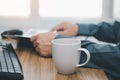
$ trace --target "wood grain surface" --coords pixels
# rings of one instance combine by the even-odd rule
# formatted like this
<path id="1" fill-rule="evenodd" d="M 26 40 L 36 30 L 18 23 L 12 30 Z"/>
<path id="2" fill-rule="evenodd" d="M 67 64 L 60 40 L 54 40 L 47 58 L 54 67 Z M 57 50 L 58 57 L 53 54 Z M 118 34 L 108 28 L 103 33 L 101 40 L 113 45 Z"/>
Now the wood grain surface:
<path id="1" fill-rule="evenodd" d="M 65 75 L 57 73 L 57 71 L 53 62 L 52 57 L 46 58 L 47 57 L 42 57 L 37 54 L 34 52 L 30 50 L 26 49 L 22 50 L 22 49 L 20 50 L 16 50 L 18 56 L 21 62 L 23 69 L 24 76 L 24 80 L 108 80 L 104 72 L 105 71 L 103 71 L 99 69 L 82 68 L 78 68 L 76 69 L 76 73 L 74 74 L 69 75 Z"/>

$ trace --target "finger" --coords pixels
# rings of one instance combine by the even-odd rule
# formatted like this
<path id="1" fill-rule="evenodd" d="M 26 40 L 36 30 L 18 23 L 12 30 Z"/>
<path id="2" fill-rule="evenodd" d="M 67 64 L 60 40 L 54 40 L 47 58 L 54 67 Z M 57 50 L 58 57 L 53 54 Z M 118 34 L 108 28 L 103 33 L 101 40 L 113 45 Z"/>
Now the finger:
<path id="1" fill-rule="evenodd" d="M 59 28 L 59 26 L 56 26 L 54 27 L 49 31 L 53 32 L 58 30 Z"/>
<path id="2" fill-rule="evenodd" d="M 40 45 L 41 43 L 41 41 L 37 39 L 33 42 L 34 47 L 36 47 Z"/>
<path id="3" fill-rule="evenodd" d="M 49 46 L 41 45 L 40 49 L 43 51 L 48 51 L 50 47 Z"/>
<path id="4" fill-rule="evenodd" d="M 42 51 L 41 49 L 37 48 L 36 47 L 36 51 L 42 56 L 46 56 L 47 55 L 46 51 Z"/>
<path id="5" fill-rule="evenodd" d="M 45 56 L 51 56 L 51 46 L 39 46 L 40 49 L 39 50 L 40 55 Z M 37 48 L 37 50 L 38 50 L 38 49 Z"/>
<path id="6" fill-rule="evenodd" d="M 37 38 L 38 35 L 35 35 L 31 37 L 30 40 L 32 42 L 34 42 Z"/>
<path id="7" fill-rule="evenodd" d="M 51 55 L 47 52 L 45 51 L 43 51 L 41 50 L 40 53 L 40 55 L 46 57 Z"/>
<path id="8" fill-rule="evenodd" d="M 36 51 L 40 53 L 41 49 L 41 48 L 37 46 L 35 49 Z"/>
<path id="9" fill-rule="evenodd" d="M 52 31 L 50 32 L 58 31 L 62 29 L 63 29 L 64 22 L 63 24 L 63 22 L 57 25 L 49 31 Z"/>
<path id="10" fill-rule="evenodd" d="M 35 49 L 38 45 L 35 40 L 33 43 L 34 48 L 35 46 Z"/>
<path id="11" fill-rule="evenodd" d="M 67 25 L 66 26 L 65 22 L 63 22 L 59 25 L 59 29 L 58 27 L 57 32 L 62 31 L 64 31 L 65 30 Z"/>
<path id="12" fill-rule="evenodd" d="M 58 31 L 57 34 L 64 34 L 65 33 L 64 29 L 63 31 Z"/>

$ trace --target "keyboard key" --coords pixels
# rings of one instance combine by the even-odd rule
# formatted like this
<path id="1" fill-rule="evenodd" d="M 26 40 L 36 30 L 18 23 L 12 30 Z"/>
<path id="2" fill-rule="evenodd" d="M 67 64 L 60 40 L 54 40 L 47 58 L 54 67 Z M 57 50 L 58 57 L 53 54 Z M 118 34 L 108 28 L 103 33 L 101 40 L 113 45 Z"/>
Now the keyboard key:
<path id="1" fill-rule="evenodd" d="M 3 51 L 0 51 L 0 59 L 2 72 L 8 72 L 6 62 L 4 56 Z M 0 50 L 2 50 L 2 47 L 0 45 Z"/>
<path id="2" fill-rule="evenodd" d="M 7 45 L 4 41 L 4 43 L 0 41 L 0 80 L 23 80 L 23 76 L 22 67 L 18 58 L 16 54 L 14 49 L 13 49 L 12 45 L 7 43 Z"/>
<path id="3" fill-rule="evenodd" d="M 5 55 L 6 60 L 7 64 L 9 73 L 10 72 L 14 72 L 13 65 L 11 61 L 11 59 L 8 53 L 8 50 L 6 49 L 5 48 L 3 52 Z"/>

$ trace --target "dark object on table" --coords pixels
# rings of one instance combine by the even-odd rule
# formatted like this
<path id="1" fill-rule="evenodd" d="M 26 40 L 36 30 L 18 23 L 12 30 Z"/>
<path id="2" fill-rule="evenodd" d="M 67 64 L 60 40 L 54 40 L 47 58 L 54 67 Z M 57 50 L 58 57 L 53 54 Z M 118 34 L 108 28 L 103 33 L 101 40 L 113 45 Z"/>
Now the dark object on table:
<path id="1" fill-rule="evenodd" d="M 23 78 L 23 73 L 21 64 L 16 54 L 16 53 L 11 44 L 3 42 L 0 42 L 0 80 L 23 80 L 24 76 Z"/>
<path id="2" fill-rule="evenodd" d="M 1 34 L 2 38 L 6 38 L 6 35 L 22 35 L 23 33 L 23 31 L 18 29 L 10 29 L 12 30 L 7 30 L 2 32 Z"/>

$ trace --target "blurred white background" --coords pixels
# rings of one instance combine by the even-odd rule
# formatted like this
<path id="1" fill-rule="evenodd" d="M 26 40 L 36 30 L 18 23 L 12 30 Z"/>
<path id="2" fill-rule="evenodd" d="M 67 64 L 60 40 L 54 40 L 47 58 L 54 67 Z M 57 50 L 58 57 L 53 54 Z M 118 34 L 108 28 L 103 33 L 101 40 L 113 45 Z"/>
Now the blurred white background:
<path id="1" fill-rule="evenodd" d="M 120 0 L 0 0 L 0 26 L 1 30 L 14 28 L 27 29 L 31 28 L 40 29 L 42 30 L 43 29 L 49 30 L 50 29 L 54 26 L 58 24 L 63 21 L 67 21 L 73 23 L 97 23 L 103 21 L 109 22 L 110 21 L 119 20 L 120 16 Z M 5 27 L 7 28 L 2 28 Z"/>

